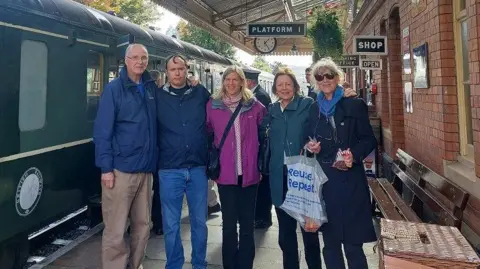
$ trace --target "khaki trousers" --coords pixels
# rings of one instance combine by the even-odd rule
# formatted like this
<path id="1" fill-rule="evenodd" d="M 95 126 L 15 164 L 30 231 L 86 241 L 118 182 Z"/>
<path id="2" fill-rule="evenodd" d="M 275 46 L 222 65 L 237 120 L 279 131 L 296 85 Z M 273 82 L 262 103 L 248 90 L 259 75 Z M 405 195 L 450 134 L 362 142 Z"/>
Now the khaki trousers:
<path id="1" fill-rule="evenodd" d="M 151 211 L 152 181 L 153 177 L 151 173 L 140 173 L 130 174 L 114 170 L 115 179 L 113 189 L 108 189 L 102 185 L 102 209 L 103 219 L 105 227 L 103 232 L 102 245 L 102 259 L 103 269 L 125 269 L 128 261 L 130 264 L 130 268 L 135 269 L 139 268 L 143 260 L 150 232 L 151 222 L 150 215 Z M 130 246 L 128 250 L 124 237 L 128 217 L 130 220 Z"/>

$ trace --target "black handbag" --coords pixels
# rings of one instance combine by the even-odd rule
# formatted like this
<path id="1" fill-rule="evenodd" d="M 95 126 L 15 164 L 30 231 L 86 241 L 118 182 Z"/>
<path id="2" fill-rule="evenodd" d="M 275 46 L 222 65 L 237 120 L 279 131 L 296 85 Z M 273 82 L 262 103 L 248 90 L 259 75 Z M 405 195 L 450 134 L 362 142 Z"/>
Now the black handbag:
<path id="1" fill-rule="evenodd" d="M 232 126 L 235 119 L 239 113 L 242 107 L 241 103 L 239 103 L 226 126 L 226 127 L 220 142 L 217 149 L 213 144 L 209 152 L 208 161 L 207 172 L 207 176 L 212 180 L 216 180 L 219 178 L 220 172 L 220 153 L 226 138 Z"/>
<path id="2" fill-rule="evenodd" d="M 266 127 L 265 134 L 262 141 L 260 141 L 260 146 L 259 150 L 257 164 L 258 162 L 258 168 L 259 172 L 263 175 L 269 175 L 270 153 L 270 145 L 269 134 L 270 126 L 271 122 L 270 109 L 269 109 L 268 114 L 269 119 Z M 270 104 L 269 108 L 270 108 L 272 106 Z"/>

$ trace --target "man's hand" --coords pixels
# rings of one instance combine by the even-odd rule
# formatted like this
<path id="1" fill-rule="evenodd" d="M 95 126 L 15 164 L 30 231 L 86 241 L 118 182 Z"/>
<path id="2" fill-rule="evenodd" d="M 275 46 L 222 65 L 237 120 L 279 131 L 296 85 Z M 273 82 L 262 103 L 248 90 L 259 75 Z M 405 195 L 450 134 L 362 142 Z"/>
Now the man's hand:
<path id="1" fill-rule="evenodd" d="M 107 188 L 112 189 L 114 186 L 115 177 L 113 172 L 108 172 L 110 173 L 103 173 L 101 177 L 102 184 Z"/>
<path id="2" fill-rule="evenodd" d="M 344 97 L 356 97 L 357 95 L 356 91 L 351 88 L 347 88 L 345 89 L 344 90 Z"/>

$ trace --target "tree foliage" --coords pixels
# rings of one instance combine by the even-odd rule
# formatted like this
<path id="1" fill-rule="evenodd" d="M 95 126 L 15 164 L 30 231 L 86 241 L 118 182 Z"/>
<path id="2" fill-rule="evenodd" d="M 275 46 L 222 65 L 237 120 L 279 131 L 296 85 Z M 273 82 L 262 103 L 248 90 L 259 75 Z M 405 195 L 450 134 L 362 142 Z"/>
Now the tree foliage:
<path id="1" fill-rule="evenodd" d="M 272 74 L 274 74 L 274 75 L 278 72 L 280 68 L 284 67 L 288 67 L 286 65 L 281 62 L 275 61 L 274 63 L 270 64 Z"/>
<path id="2" fill-rule="evenodd" d="M 157 9 L 157 5 L 149 0 L 74 0 L 85 5 L 96 9 L 101 11 L 108 12 L 115 12 L 116 16 L 127 20 L 131 22 L 142 26 L 146 26 L 150 23 L 154 22 L 160 18 L 161 14 Z"/>
<path id="3" fill-rule="evenodd" d="M 203 29 L 185 21 L 181 20 L 177 26 L 177 32 L 179 36 L 178 38 L 184 41 L 197 45 L 201 47 L 215 52 L 227 58 L 234 59 L 235 55 L 235 48 L 230 44 L 213 35 L 209 32 Z"/>
<path id="4" fill-rule="evenodd" d="M 313 9 L 308 19 L 308 25 L 307 36 L 313 41 L 314 51 L 313 60 L 323 57 L 331 57 L 333 58 L 343 54 L 343 33 L 339 24 L 338 9 L 328 9 L 322 6 L 318 6 Z"/>
<path id="5" fill-rule="evenodd" d="M 261 70 L 267 72 L 271 73 L 272 71 L 272 69 L 269 64 L 266 60 L 264 56 L 256 56 L 254 60 L 252 66 L 253 67 Z"/>

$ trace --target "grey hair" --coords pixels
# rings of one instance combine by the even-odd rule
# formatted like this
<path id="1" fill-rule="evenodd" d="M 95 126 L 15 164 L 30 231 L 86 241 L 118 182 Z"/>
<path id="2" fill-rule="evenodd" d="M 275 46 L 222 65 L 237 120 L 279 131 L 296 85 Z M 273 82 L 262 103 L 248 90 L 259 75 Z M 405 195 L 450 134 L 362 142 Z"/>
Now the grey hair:
<path id="1" fill-rule="evenodd" d="M 125 51 L 125 56 L 126 58 L 129 53 L 133 48 L 134 47 L 138 46 L 142 48 L 146 51 L 148 57 L 148 52 L 147 48 L 143 45 L 138 43 L 131 43 L 133 44 L 129 44 Z"/>
<path id="2" fill-rule="evenodd" d="M 318 74 L 320 69 L 327 69 L 331 72 L 335 74 L 339 79 L 339 84 L 344 78 L 344 73 L 340 67 L 329 57 L 327 57 L 321 59 L 314 64 L 312 68 L 310 79 L 310 85 L 314 85 L 315 90 L 319 90 L 315 79 L 315 74 Z"/>

